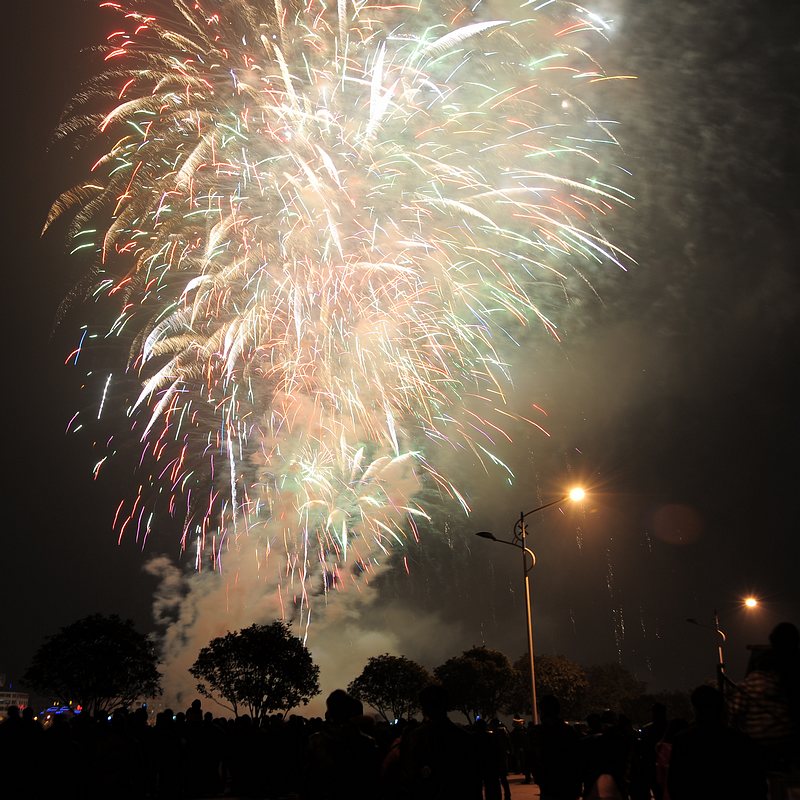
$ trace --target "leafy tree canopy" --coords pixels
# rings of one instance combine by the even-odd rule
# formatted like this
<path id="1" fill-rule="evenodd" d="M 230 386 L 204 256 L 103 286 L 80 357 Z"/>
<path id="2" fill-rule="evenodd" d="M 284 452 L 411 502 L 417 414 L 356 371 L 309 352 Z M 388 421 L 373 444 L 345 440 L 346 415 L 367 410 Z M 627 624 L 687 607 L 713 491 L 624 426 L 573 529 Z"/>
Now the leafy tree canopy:
<path id="1" fill-rule="evenodd" d="M 152 641 L 136 630 L 131 620 L 122 620 L 116 615 L 107 616 L 95 614 L 79 620 L 48 637 L 34 655 L 32 662 L 23 678 L 24 682 L 41 693 L 53 695 L 62 702 L 81 706 L 91 714 L 106 713 L 114 708 L 129 705 L 139 698 L 152 697 L 161 694 L 160 674 L 157 670 L 158 659 Z"/>
<path id="2" fill-rule="evenodd" d="M 348 693 L 372 706 L 386 721 L 401 718 L 410 718 L 418 709 L 418 694 L 431 681 L 431 677 L 424 667 L 406 658 L 386 654 L 370 658 L 361 674 L 348 686 Z"/>
<path id="3" fill-rule="evenodd" d="M 212 640 L 200 653 L 189 671 L 198 681 L 197 690 L 204 696 L 219 702 L 220 697 L 228 703 L 219 703 L 230 709 L 236 716 L 245 711 L 254 719 L 278 711 L 287 712 L 301 703 L 305 705 L 319 693 L 319 667 L 315 665 L 308 650 L 299 638 L 293 635 L 288 624 L 280 620 L 267 625 L 254 625 Z"/>
<path id="4" fill-rule="evenodd" d="M 645 692 L 646 684 L 637 680 L 629 670 L 617 663 L 611 663 L 602 665 L 593 665 L 586 668 L 586 677 L 588 685 L 582 692 L 581 701 L 583 716 L 589 713 L 610 709 L 617 712 L 624 711 L 631 702 L 639 698 Z"/>
<path id="5" fill-rule="evenodd" d="M 463 713 L 469 722 L 478 714 L 488 717 L 495 716 L 504 705 L 508 694 L 513 688 L 516 679 L 513 670 L 506 656 L 498 651 L 481 646 L 463 652 L 461 656 L 453 657 L 434 670 L 435 678 L 447 689 L 451 707 Z"/>
<path id="6" fill-rule="evenodd" d="M 573 717 L 580 711 L 580 700 L 588 685 L 585 671 L 581 666 L 561 655 L 542 655 L 535 658 L 535 668 L 537 698 L 547 694 L 555 696 L 560 702 L 562 715 L 567 718 Z M 528 655 L 524 654 L 514 662 L 516 680 L 515 685 L 505 708 L 511 713 L 520 713 L 531 714 L 530 663 Z"/>

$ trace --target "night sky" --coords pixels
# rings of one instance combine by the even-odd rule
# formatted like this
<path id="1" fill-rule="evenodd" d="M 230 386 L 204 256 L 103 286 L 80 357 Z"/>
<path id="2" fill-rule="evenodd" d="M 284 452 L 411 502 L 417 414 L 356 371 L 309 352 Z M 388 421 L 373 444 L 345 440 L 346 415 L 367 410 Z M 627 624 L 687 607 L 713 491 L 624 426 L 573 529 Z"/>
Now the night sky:
<path id="1" fill-rule="evenodd" d="M 519 408 L 543 407 L 550 437 L 526 430 L 505 453 L 518 478 L 513 489 L 460 464 L 474 513 L 470 519 L 452 517 L 439 535 L 408 549 L 409 574 L 400 566 L 380 578 L 372 602 L 342 626 L 327 686 L 355 678 L 368 656 L 390 649 L 433 666 L 473 645 L 486 644 L 515 658 L 526 651 L 521 572 L 516 552 L 473 536 L 480 529 L 508 537 L 515 518 L 580 480 L 592 493 L 582 510 L 549 510 L 530 519 L 531 542 L 539 562 L 533 574 L 536 652 L 558 653 L 584 664 L 620 661 L 653 689 L 689 688 L 714 676 L 715 634 L 685 623 L 688 616 L 710 624 L 715 607 L 728 636 L 727 657 L 732 678 L 742 677 L 749 643 L 764 643 L 771 627 L 782 619 L 800 623 L 796 452 L 800 441 L 792 380 L 797 367 L 798 282 L 800 79 L 796 42 L 800 5 L 783 1 L 627 2 L 596 6 L 616 22 L 601 60 L 608 71 L 637 74 L 602 97 L 603 112 L 616 119 L 635 206 L 616 215 L 609 236 L 639 262 L 627 274 L 609 266 L 593 283 L 600 297 L 573 297 L 563 311 L 560 345 L 536 331 L 523 341 L 513 367 Z M 114 613 L 133 618 L 141 630 L 154 630 L 151 608 L 156 579 L 142 568 L 155 555 L 180 560 L 176 530 L 156 530 L 144 550 L 129 537 L 118 544 L 110 525 L 119 499 L 131 491 L 124 463 L 94 483 L 91 437 L 65 436 L 67 421 L 81 405 L 80 373 L 63 365 L 76 340 L 81 310 L 55 326 L 58 305 L 81 274 L 59 235 L 38 237 L 52 199 L 82 176 L 90 158 L 48 145 L 67 100 L 94 70 L 97 58 L 83 49 L 104 39 L 110 22 L 92 3 L 52 0 L 45 4 L 17 3 L 9 10 L 6 119 L 6 272 L 8 277 L 6 497 L 11 510 L 4 530 L 0 672 L 18 680 L 44 636 L 90 612 Z M 738 601 L 751 592 L 763 600 L 760 609 L 745 613 Z"/>

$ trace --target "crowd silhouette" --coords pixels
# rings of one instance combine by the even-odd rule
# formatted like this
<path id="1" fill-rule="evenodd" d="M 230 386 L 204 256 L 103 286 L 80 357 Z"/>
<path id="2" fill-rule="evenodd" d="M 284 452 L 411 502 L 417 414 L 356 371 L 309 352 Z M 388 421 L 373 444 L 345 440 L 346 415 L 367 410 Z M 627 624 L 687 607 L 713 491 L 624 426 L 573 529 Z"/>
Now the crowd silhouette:
<path id="1" fill-rule="evenodd" d="M 12 798 L 118 798 L 122 800 L 230 797 L 282 800 L 511 800 L 510 772 L 538 785 L 542 800 L 789 800 L 799 767 L 800 636 L 796 627 L 785 622 L 773 631 L 770 650 L 754 663 L 745 681 L 726 697 L 713 686 L 699 686 L 692 694 L 694 720 L 669 719 L 664 705 L 655 704 L 650 722 L 637 730 L 626 716 L 607 710 L 589 715 L 581 726 L 564 721 L 558 699 L 548 694 L 540 698 L 540 723 L 533 726 L 515 714 L 510 732 L 500 719 L 477 720 L 470 726 L 457 725 L 449 717 L 446 689 L 433 684 L 420 692 L 421 721 L 376 722 L 356 699 L 340 689 L 328 695 L 325 718 L 273 715 L 256 722 L 245 714 L 233 720 L 213 716 L 197 699 L 183 712 L 164 709 L 151 725 L 146 708 L 116 711 L 108 717 L 55 715 L 45 730 L 29 708 L 10 707 L 0 730 L 0 748 L 5 768 L 2 796 Z"/>

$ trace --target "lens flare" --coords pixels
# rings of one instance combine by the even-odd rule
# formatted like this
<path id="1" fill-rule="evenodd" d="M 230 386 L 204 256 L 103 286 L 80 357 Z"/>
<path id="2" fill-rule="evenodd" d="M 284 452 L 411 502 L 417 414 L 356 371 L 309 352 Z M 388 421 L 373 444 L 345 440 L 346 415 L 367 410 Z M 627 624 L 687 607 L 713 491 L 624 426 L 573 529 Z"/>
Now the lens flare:
<path id="1" fill-rule="evenodd" d="M 105 148 L 88 178 L 56 200 L 45 226 L 68 216 L 71 249 L 95 264 L 74 294 L 116 309 L 109 325 L 87 325 L 70 360 L 76 363 L 87 344 L 101 340 L 128 351 L 128 364 L 101 376 L 103 419 L 124 403 L 130 427 L 142 443 L 140 490 L 117 509 L 117 533 L 147 538 L 157 506 L 183 522 L 183 547 L 197 553 L 197 565 L 222 569 L 227 548 L 251 548 L 264 580 L 307 621 L 314 595 L 367 578 L 428 514 L 417 498 L 422 485 L 468 505 L 436 459 L 445 449 L 481 462 L 489 472 L 506 470 L 494 443 L 511 439 L 505 428 L 522 419 L 509 410 L 510 370 L 503 353 L 528 325 L 558 336 L 551 309 L 590 281 L 595 270 L 630 260 L 600 230 L 605 215 L 631 198 L 614 184 L 625 176 L 611 122 L 592 113 L 587 100 L 593 85 L 612 80 L 588 53 L 607 27 L 597 15 L 563 1 L 509 5 L 502 20 L 491 17 L 487 5 L 423 1 L 418 5 L 227 0 L 173 1 L 145 11 L 139 4 L 101 3 L 119 18 L 104 50 L 107 69 L 73 100 L 58 135 Z"/>

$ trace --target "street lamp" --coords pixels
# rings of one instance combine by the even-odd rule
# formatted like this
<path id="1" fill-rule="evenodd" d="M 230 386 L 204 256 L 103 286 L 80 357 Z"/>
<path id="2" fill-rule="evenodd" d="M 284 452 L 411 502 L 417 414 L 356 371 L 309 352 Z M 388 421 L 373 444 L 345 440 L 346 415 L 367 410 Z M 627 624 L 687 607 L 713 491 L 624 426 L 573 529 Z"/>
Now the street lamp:
<path id="1" fill-rule="evenodd" d="M 717 665 L 716 669 L 717 677 L 717 683 L 719 691 L 724 694 L 725 683 L 730 680 L 726 676 L 723 647 L 727 641 L 727 637 L 720 627 L 719 615 L 717 609 L 713 609 L 713 626 L 700 623 L 696 618 L 687 618 L 686 622 L 702 627 L 714 630 L 718 637 L 717 644 Z M 756 608 L 759 604 L 757 599 L 753 596 L 745 597 L 742 602 L 745 607 L 749 609 Z"/>
<path id="2" fill-rule="evenodd" d="M 497 538 L 494 534 L 488 531 L 476 532 L 476 536 L 512 546 L 521 550 L 522 555 L 525 596 L 527 642 L 531 677 L 531 695 L 533 724 L 537 725 L 539 721 L 536 695 L 534 653 L 534 647 L 532 627 L 532 613 L 529 575 L 536 563 L 536 558 L 534 552 L 526 546 L 527 533 L 526 518 L 536 513 L 551 507 L 562 504 L 568 501 L 579 502 L 585 498 L 585 492 L 582 488 L 576 487 L 569 491 L 566 495 L 526 512 L 522 512 L 513 527 L 513 539 L 509 540 Z"/>
<path id="3" fill-rule="evenodd" d="M 724 687 L 726 678 L 723 647 L 727 640 L 727 637 L 720 627 L 718 611 L 714 608 L 713 615 L 713 626 L 700 623 L 696 618 L 687 618 L 686 622 L 701 627 L 712 629 L 718 634 L 717 646 L 718 660 L 716 669 L 717 677 L 717 685 L 720 692 L 724 694 Z"/>

